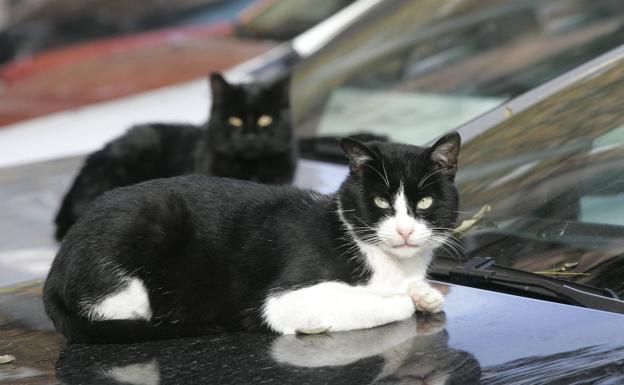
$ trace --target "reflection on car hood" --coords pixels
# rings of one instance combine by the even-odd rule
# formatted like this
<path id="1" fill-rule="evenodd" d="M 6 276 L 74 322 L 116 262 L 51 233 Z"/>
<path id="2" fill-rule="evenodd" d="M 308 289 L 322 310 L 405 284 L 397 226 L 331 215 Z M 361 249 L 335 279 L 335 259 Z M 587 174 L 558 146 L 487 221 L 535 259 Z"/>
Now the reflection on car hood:
<path id="1" fill-rule="evenodd" d="M 617 384 L 624 380 L 624 335 L 620 332 L 624 316 L 453 285 L 438 285 L 447 298 L 446 313 L 430 316 L 419 314 L 405 321 L 367 330 L 305 336 L 240 333 L 215 334 L 202 337 L 123 345 L 66 345 L 44 317 L 40 299 L 41 283 L 33 286 L 0 294 L 0 334 L 6 343 L 2 353 L 16 356 L 14 363 L 0 367 L 0 382 L 12 384 L 25 383 L 104 384 L 178 384 L 201 383 L 238 384 L 248 383 L 285 384 L 365 384 L 369 383 L 486 384 L 545 384 L 594 383 L 604 379 Z"/>

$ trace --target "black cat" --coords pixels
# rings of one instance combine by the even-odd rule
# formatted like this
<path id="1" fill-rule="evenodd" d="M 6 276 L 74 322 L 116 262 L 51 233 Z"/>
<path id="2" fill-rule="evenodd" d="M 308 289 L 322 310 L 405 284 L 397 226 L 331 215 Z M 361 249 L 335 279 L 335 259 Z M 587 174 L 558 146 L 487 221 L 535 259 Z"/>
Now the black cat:
<path id="1" fill-rule="evenodd" d="M 289 79 L 285 78 L 270 84 L 229 84 L 220 74 L 212 74 L 210 78 L 213 100 L 210 117 L 205 127 L 180 124 L 146 124 L 133 127 L 124 135 L 110 142 L 102 149 L 90 154 L 64 199 L 55 220 L 57 226 L 56 237 L 60 241 L 71 226 L 86 210 L 96 197 L 111 189 L 153 179 L 189 174 L 201 174 L 235 178 L 273 184 L 287 184 L 292 181 L 296 166 L 296 154 L 289 102 Z"/>
<path id="2" fill-rule="evenodd" d="M 121 342 L 182 336 L 237 329 L 262 329 L 284 334 L 310 329 L 346 330 L 368 328 L 408 318 L 416 311 L 441 312 L 445 298 L 425 280 L 434 249 L 449 242 L 450 232 L 457 215 L 458 195 L 453 183 L 460 144 L 459 134 L 453 133 L 442 138 L 430 148 L 377 142 L 366 145 L 347 138 L 340 142 L 350 161 L 350 173 L 336 194 L 324 195 L 287 186 L 271 186 L 214 177 L 188 176 L 155 180 L 114 190 L 97 199 L 91 209 L 70 230 L 54 262 L 44 288 L 45 309 L 59 331 L 74 342 Z"/>

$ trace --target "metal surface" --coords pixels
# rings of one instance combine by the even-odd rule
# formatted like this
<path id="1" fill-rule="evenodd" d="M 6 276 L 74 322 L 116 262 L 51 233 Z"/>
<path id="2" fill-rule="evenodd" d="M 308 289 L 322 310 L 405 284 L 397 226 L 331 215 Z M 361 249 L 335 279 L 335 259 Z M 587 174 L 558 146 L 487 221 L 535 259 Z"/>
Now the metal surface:
<path id="1" fill-rule="evenodd" d="M 29 287 L 0 295 L 0 352 L 16 356 L 14 363 L 0 366 L 0 384 L 181 384 L 198 383 L 233 384 L 321 384 L 476 384 L 620 384 L 624 379 L 624 335 L 620 332 L 624 316 L 463 287 L 440 285 L 447 298 L 446 313 L 432 316 L 418 315 L 405 321 L 368 330 L 305 336 L 278 336 L 267 334 L 238 333 L 216 334 L 203 337 L 124 345 L 66 345 L 45 320 L 38 298 L 41 286 Z"/>

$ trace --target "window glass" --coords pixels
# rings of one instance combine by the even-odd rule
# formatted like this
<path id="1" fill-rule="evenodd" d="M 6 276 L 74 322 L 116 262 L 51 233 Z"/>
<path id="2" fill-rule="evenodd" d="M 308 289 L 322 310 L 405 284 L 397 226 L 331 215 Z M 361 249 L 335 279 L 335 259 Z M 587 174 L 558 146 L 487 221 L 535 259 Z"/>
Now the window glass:
<path id="1" fill-rule="evenodd" d="M 354 1 L 354 0 L 272 0 L 259 2 L 256 8 L 260 10 L 253 9 L 244 16 L 242 22 L 238 27 L 238 35 L 248 37 L 267 39 L 285 40 L 293 38 L 299 34 L 304 32 Z"/>
<path id="2" fill-rule="evenodd" d="M 494 257 L 499 263 L 565 279 L 572 279 L 624 293 L 624 199 L 624 110 L 621 105 L 624 95 L 624 61 L 620 60 L 593 76 L 588 77 L 542 101 L 465 143 L 460 158 L 460 171 L 457 176 L 463 216 L 469 217 L 487 204 L 492 208 L 484 220 L 464 237 L 463 241 L 470 255 Z"/>
<path id="3" fill-rule="evenodd" d="M 408 1 L 388 0 L 382 2 L 317 54 L 301 63 L 296 72 L 292 96 L 295 119 L 301 135 L 340 135 L 361 131 L 390 135 L 393 140 L 421 144 L 480 115 L 498 105 L 623 43 L 622 23 L 624 19 L 624 4 L 618 0 L 561 0 L 557 1 L 473 0 L 459 2 L 452 0 Z"/>

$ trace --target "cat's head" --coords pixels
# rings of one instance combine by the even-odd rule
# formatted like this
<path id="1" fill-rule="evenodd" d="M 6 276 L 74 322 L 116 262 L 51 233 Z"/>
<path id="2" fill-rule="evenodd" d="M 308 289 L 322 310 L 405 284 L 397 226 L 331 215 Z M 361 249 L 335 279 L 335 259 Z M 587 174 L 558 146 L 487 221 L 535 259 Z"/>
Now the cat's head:
<path id="1" fill-rule="evenodd" d="M 458 195 L 454 182 L 461 139 L 457 133 L 451 133 L 438 140 L 433 146 L 426 148 L 403 144 L 383 143 L 372 143 L 364 144 L 351 139 L 341 139 L 341 145 L 350 162 L 350 174 L 338 192 L 339 212 L 342 222 L 358 241 L 376 247 L 397 258 L 410 258 L 425 250 L 430 250 L 447 241 L 457 217 Z"/>
<path id="2" fill-rule="evenodd" d="M 269 83 L 230 84 L 219 73 L 213 73 L 210 78 L 212 93 L 212 107 L 208 126 L 209 144 L 214 152 L 225 155 L 234 155 L 249 158 L 254 158 L 262 155 L 282 153 L 292 150 L 293 142 L 293 131 L 291 122 L 289 96 L 289 81 L 288 77 Z"/>

